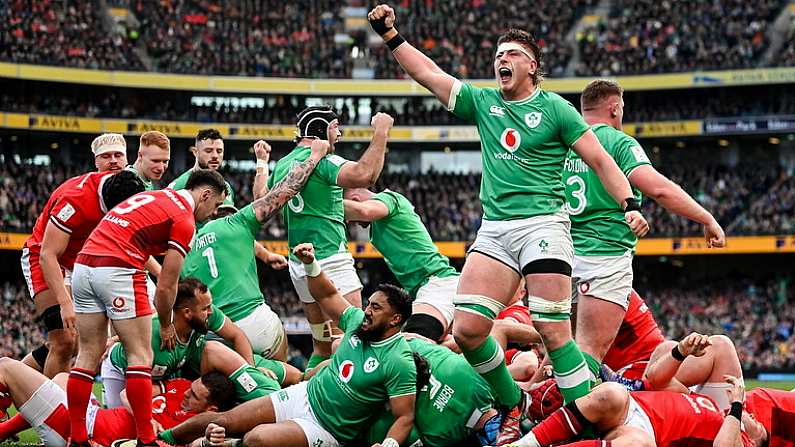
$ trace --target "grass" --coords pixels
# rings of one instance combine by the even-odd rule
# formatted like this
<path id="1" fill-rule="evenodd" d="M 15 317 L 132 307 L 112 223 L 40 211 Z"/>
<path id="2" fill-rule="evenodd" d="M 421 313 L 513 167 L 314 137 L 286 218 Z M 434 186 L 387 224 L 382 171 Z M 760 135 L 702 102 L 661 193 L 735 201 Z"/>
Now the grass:
<path id="1" fill-rule="evenodd" d="M 791 390 L 795 389 L 795 381 L 763 381 L 747 379 L 746 386 L 748 390 L 760 387 L 780 389 L 783 390 Z M 19 434 L 19 442 L 6 442 L 0 443 L 4 447 L 17 447 L 34 445 L 39 446 L 41 444 L 37 435 L 33 429 L 29 429 Z M 94 384 L 94 393 L 101 402 L 102 396 L 102 386 L 99 382 Z M 13 416 L 17 412 L 12 406 L 9 410 L 9 414 Z"/>

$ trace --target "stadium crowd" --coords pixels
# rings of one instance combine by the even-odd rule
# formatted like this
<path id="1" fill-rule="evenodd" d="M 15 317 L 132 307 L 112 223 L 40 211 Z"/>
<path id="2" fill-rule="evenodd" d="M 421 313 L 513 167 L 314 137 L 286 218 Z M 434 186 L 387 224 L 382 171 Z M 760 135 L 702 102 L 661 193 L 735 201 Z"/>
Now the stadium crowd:
<path id="1" fill-rule="evenodd" d="M 68 3 L 51 1 L 35 2 L 12 0 L 0 14 L 0 59 L 15 62 L 119 70 L 146 70 L 136 51 L 145 51 L 154 71 L 182 73 L 321 78 L 351 78 L 356 57 L 363 58 L 378 78 L 403 78 L 403 72 L 381 46 L 369 47 L 366 32 L 346 29 L 340 1 L 306 0 L 268 5 L 253 1 L 213 2 L 178 0 L 158 3 L 156 8 L 148 0 L 136 0 L 114 4 L 129 9 L 139 24 L 138 29 L 109 30 L 103 10 L 90 1 Z M 769 43 L 768 29 L 787 1 L 771 0 L 750 3 L 739 0 L 667 2 L 618 0 L 611 3 L 608 18 L 577 33 L 576 42 L 582 56 L 574 74 L 584 76 L 671 72 L 754 67 Z M 434 2 L 404 0 L 396 3 L 403 32 L 445 70 L 461 78 L 492 78 L 493 43 L 490 38 L 510 26 L 529 27 L 539 40 L 544 54 L 546 72 L 553 78 L 565 75 L 573 50 L 567 38 L 576 21 L 597 4 L 594 0 L 541 1 L 526 7 L 524 3 L 465 0 Z M 792 39 L 772 62 L 779 65 L 792 65 Z"/>
<path id="2" fill-rule="evenodd" d="M 133 43 L 124 35 L 109 31 L 101 15 L 105 13 L 95 6 L 95 2 L 87 1 L 75 2 L 10 0 L 3 2 L 3 6 L 0 10 L 0 60 L 19 63 L 53 65 L 82 68 L 116 70 L 143 70 L 144 66 L 134 51 Z"/>
<path id="3" fill-rule="evenodd" d="M 591 27 L 578 36 L 582 60 L 575 73 L 580 76 L 591 75 L 605 76 L 627 74 L 639 74 L 754 67 L 769 43 L 767 32 L 770 23 L 788 2 L 779 0 L 766 0 L 750 3 L 739 0 L 725 0 L 716 2 L 688 1 L 662 1 L 646 0 L 640 1 L 618 0 L 611 3 L 611 9 L 607 22 Z"/>
<path id="4" fill-rule="evenodd" d="M 753 169 L 736 169 L 723 165 L 695 165 L 670 163 L 658 168 L 714 213 L 719 222 L 735 234 L 787 234 L 795 229 L 795 176 L 787 169 L 770 165 L 758 166 Z M 423 174 L 386 173 L 380 178 L 376 189 L 388 188 L 405 194 L 415 206 L 434 240 L 472 241 L 480 225 L 482 213 L 478 197 L 480 174 L 456 174 L 431 171 Z M 0 166 L 0 231 L 29 231 L 52 190 L 66 178 L 76 174 L 80 169 L 57 164 L 50 166 L 37 166 L 5 160 Z M 644 212 L 651 226 L 651 236 L 697 235 L 701 232 L 700 226 L 683 218 L 673 216 L 651 200 L 644 200 Z M 237 205 L 251 203 L 251 174 L 235 171 L 223 171 L 236 192 Z M 279 241 L 287 236 L 280 215 L 263 226 L 259 237 Z M 167 184 L 174 175 L 166 175 L 161 183 Z"/>
<path id="5" fill-rule="evenodd" d="M 17 113 L 31 113 L 86 117 L 141 119 L 219 123 L 291 124 L 300 110 L 306 106 L 307 97 L 290 95 L 257 96 L 247 94 L 244 99 L 255 98 L 262 101 L 256 106 L 243 100 L 233 101 L 228 98 L 220 97 L 212 103 L 192 101 L 188 94 L 164 94 L 148 91 L 143 93 L 139 90 L 77 87 L 64 90 L 60 84 L 38 83 L 34 86 L 24 85 L 14 81 L 0 80 L 0 110 Z M 769 86 L 767 95 L 758 95 L 755 88 L 739 87 L 728 89 L 702 89 L 660 92 L 631 91 L 625 93 L 625 122 L 647 122 L 673 120 L 785 115 L 795 115 L 795 92 L 787 86 Z M 376 112 L 382 111 L 396 117 L 397 126 L 446 125 L 466 125 L 436 101 L 427 97 L 394 98 L 352 97 L 346 98 L 339 111 L 344 125 L 367 124 Z M 576 105 L 579 101 L 575 95 L 566 97 Z M 366 100 L 369 106 L 363 107 Z"/>

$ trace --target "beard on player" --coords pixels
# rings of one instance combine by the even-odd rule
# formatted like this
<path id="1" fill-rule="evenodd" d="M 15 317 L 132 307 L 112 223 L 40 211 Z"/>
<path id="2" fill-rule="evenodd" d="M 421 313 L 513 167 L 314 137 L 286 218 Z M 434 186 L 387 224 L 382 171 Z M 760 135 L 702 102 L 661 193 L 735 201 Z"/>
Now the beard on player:
<path id="1" fill-rule="evenodd" d="M 209 331 L 208 320 L 209 317 L 205 317 L 203 318 L 198 315 L 194 314 L 187 322 L 190 327 L 195 331 L 201 334 L 205 334 Z"/>
<path id="2" fill-rule="evenodd" d="M 365 313 L 364 319 L 361 326 L 354 332 L 356 336 L 363 341 L 379 341 L 383 339 L 386 331 L 391 327 L 388 318 L 378 318 L 371 314 Z"/>

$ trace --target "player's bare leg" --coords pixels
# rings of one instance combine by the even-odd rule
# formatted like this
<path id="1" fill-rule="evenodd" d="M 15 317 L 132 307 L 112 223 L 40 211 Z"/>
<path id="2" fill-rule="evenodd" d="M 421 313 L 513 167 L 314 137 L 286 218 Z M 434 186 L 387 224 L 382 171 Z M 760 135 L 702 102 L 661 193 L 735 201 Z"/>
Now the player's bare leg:
<path id="1" fill-rule="evenodd" d="M 30 399 L 33 394 L 42 384 L 48 380 L 45 376 L 31 369 L 22 362 L 3 356 L 0 360 L 0 392 L 9 394 L 15 406 L 18 408 Z M 0 410 L 5 410 L 1 406 Z"/>
<path id="2" fill-rule="evenodd" d="M 292 421 L 285 421 L 280 423 L 268 424 L 262 424 L 249 431 L 243 438 L 243 445 L 250 447 L 309 447 L 305 433 L 298 424 Z"/>
<path id="3" fill-rule="evenodd" d="M 682 363 L 674 377 L 679 382 L 686 387 L 697 387 L 696 392 L 709 396 L 716 402 L 721 409 L 729 408 L 730 403 L 726 392 L 729 388 L 724 379 L 725 374 L 742 379 L 742 368 L 734 345 L 731 339 L 723 335 L 714 335 L 709 337 L 710 345 L 706 347 L 704 354 L 700 357 L 688 356 Z M 677 342 L 669 340 L 659 345 L 652 354 L 649 363 L 651 365 L 662 356 L 670 353 Z"/>
<path id="4" fill-rule="evenodd" d="M 50 378 L 61 372 L 68 372 L 73 358 L 77 352 L 78 335 L 75 332 L 63 329 L 51 329 L 52 324 L 44 324 L 48 326 L 47 342 L 49 345 L 49 350 L 45 364 L 43 366 L 43 372 L 45 376 Z M 37 318 L 41 317 L 46 310 L 58 304 L 54 294 L 51 290 L 47 289 L 37 294 L 34 298 L 35 309 Z M 48 317 L 51 318 L 61 318 L 58 314 Z"/>
<path id="5" fill-rule="evenodd" d="M 517 405 L 521 398 L 521 391 L 511 377 L 504 362 L 504 354 L 494 338 L 489 335 L 492 328 L 492 321 L 513 295 L 521 278 L 516 272 L 500 262 L 477 252 L 468 254 L 460 279 L 456 298 L 457 302 L 453 324 L 453 336 L 468 362 L 488 381 L 500 404 L 510 407 Z"/>
<path id="6" fill-rule="evenodd" d="M 625 316 L 626 310 L 618 304 L 591 296 L 579 294 L 578 298 L 576 320 L 576 334 L 575 339 L 578 346 L 585 356 L 586 361 L 592 374 L 598 377 L 601 362 L 615 339 Z"/>
<path id="7" fill-rule="evenodd" d="M 243 403 L 226 412 L 220 413 L 207 412 L 195 416 L 167 431 L 160 437 L 173 444 L 181 444 L 190 442 L 204 435 L 207 426 L 211 423 L 224 427 L 226 437 L 240 438 L 255 427 L 261 424 L 275 423 L 276 418 L 273 404 L 270 397 L 266 396 Z"/>
<path id="8" fill-rule="evenodd" d="M 450 323 L 438 309 L 432 305 L 425 303 L 415 303 L 412 307 L 412 317 L 419 315 L 426 315 L 431 317 L 438 321 L 442 328 L 440 337 L 435 342 L 440 342 L 446 335 L 449 329 Z M 412 324 L 412 321 L 410 317 L 408 324 Z"/>
<path id="9" fill-rule="evenodd" d="M 151 375 L 153 357 L 152 346 L 152 316 L 148 315 L 124 320 L 113 320 L 112 323 L 127 355 L 126 381 L 125 387 L 136 425 L 137 436 L 139 444 L 152 444 L 156 438 L 151 423 L 152 380 Z"/>
<path id="10" fill-rule="evenodd" d="M 78 313 L 76 318 L 78 332 L 80 339 L 80 349 L 74 366 L 71 370 L 67 386 L 67 402 L 70 409 L 70 435 L 73 442 L 78 444 L 87 442 L 88 435 L 86 427 L 86 412 L 93 389 L 94 379 L 98 369 L 101 357 L 106 347 L 108 320 L 104 313 Z"/>

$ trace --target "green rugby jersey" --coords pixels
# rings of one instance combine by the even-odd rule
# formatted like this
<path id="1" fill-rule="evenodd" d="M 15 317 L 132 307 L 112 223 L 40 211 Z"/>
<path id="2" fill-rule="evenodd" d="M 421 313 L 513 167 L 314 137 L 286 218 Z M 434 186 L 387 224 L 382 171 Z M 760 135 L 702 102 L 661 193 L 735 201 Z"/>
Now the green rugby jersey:
<path id="1" fill-rule="evenodd" d="M 146 191 L 152 191 L 156 189 L 153 181 L 139 174 L 137 170 L 134 165 L 127 165 L 124 170 L 132 172 L 143 182 Z"/>
<path id="2" fill-rule="evenodd" d="M 635 250 L 637 239 L 625 220 L 625 214 L 620 204 L 616 202 L 603 186 L 598 176 L 574 151 L 570 151 L 565 161 L 563 172 L 571 223 L 571 232 L 576 256 L 617 256 Z M 606 124 L 596 124 L 592 129 L 603 146 L 626 176 L 639 166 L 651 164 L 641 145 L 634 138 Z M 638 200 L 642 199 L 641 192 L 634 187 L 633 192 Z"/>
<path id="3" fill-rule="evenodd" d="M 185 362 L 192 347 L 204 346 L 205 335 L 192 330 L 186 342 L 180 342 L 178 338 L 176 347 L 171 351 L 161 349 L 160 324 L 156 314 L 152 321 L 151 345 L 153 350 L 152 375 L 153 380 L 159 380 L 178 372 Z M 116 343 L 110 351 L 109 357 L 112 364 L 121 371 L 125 371 L 128 365 L 126 353 L 121 343 Z M 216 332 L 224 326 L 225 314 L 213 305 L 212 312 L 208 318 L 208 327 L 210 331 Z"/>
<path id="4" fill-rule="evenodd" d="M 309 381 L 307 387 L 308 400 L 313 413 L 322 426 L 338 440 L 343 443 L 350 441 L 363 430 L 373 415 L 379 413 L 390 398 L 416 394 L 416 371 L 411 351 L 401 332 L 379 342 L 363 342 L 355 333 L 364 320 L 364 311 L 351 306 L 340 316 L 339 327 L 346 332 L 338 349 L 331 358 L 331 362 Z"/>
<path id="5" fill-rule="evenodd" d="M 384 257 L 385 261 L 400 283 L 415 298 L 417 290 L 426 283 L 431 276 L 446 277 L 460 274 L 449 264 L 449 259 L 440 253 L 410 201 L 403 195 L 393 191 L 387 190 L 375 195 L 374 199 L 384 203 L 389 211 L 387 216 L 371 223 L 370 230 L 370 241 Z"/>
<path id="6" fill-rule="evenodd" d="M 282 211 L 288 235 L 288 242 L 290 250 L 290 258 L 296 260 L 292 254 L 292 249 L 298 244 L 308 242 L 313 244 L 317 259 L 322 260 L 335 254 L 347 252 L 347 241 L 343 202 L 343 189 L 337 185 L 337 176 L 342 165 L 349 161 L 339 156 L 331 154 L 321 159 L 301 192 L 288 202 Z M 287 175 L 294 164 L 303 162 L 311 156 L 311 149 L 307 146 L 299 146 L 278 161 L 267 184 L 270 190 Z"/>
<path id="7" fill-rule="evenodd" d="M 517 101 L 505 101 L 498 88 L 478 88 L 466 83 L 456 83 L 460 88 L 450 100 L 451 111 L 457 116 L 476 125 L 480 136 L 483 166 L 480 195 L 485 219 L 500 221 L 520 219 L 556 213 L 565 203 L 564 187 L 561 178 L 561 172 L 566 155 L 572 145 L 588 130 L 588 126 L 572 104 L 556 94 L 544 91 L 538 86 L 530 97 Z"/>
<path id="8" fill-rule="evenodd" d="M 207 285 L 212 295 L 214 305 L 221 309 L 233 321 L 238 321 L 248 316 L 265 301 L 259 285 L 254 247 L 256 234 L 262 225 L 257 219 L 251 203 L 233 215 L 210 221 L 200 228 L 194 238 L 193 248 L 186 256 L 181 274 L 181 278 L 196 277 Z"/>

